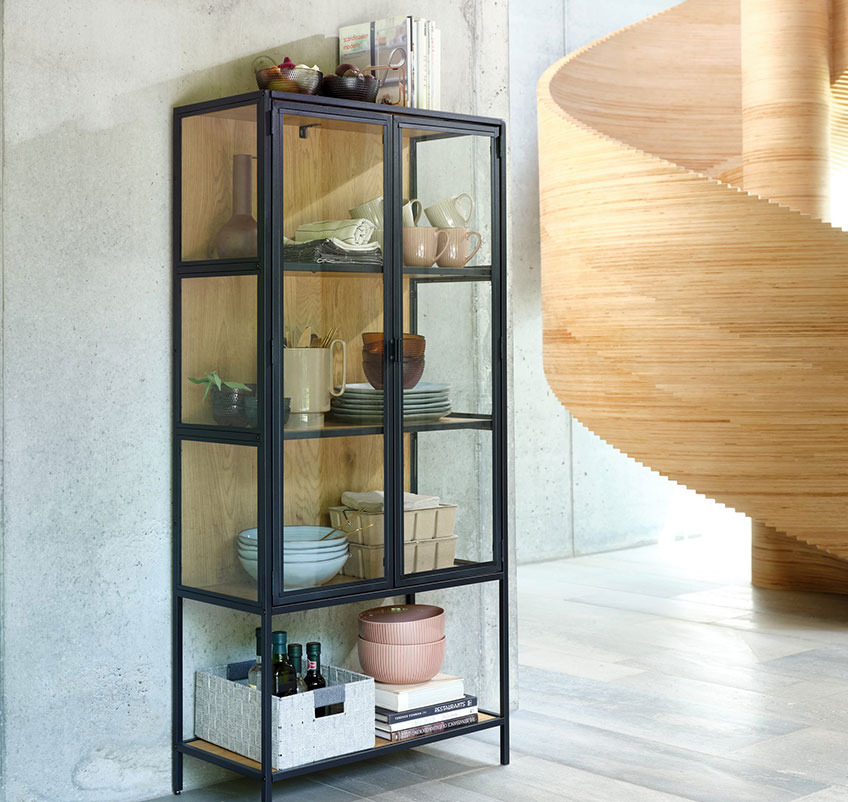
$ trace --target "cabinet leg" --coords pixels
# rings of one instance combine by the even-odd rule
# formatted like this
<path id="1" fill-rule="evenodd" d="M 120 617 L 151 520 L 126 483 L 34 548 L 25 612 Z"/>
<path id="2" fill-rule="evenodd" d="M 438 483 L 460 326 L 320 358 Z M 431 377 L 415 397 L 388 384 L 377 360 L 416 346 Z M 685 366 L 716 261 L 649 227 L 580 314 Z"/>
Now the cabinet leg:
<path id="1" fill-rule="evenodd" d="M 174 795 L 179 795 L 183 789 L 183 754 L 175 749 L 174 748 L 172 758 L 172 790 Z"/>
<path id="2" fill-rule="evenodd" d="M 263 778 L 261 782 L 261 802 L 272 802 L 273 796 L 273 784 L 270 775 Z"/>
<path id="3" fill-rule="evenodd" d="M 510 745 L 509 724 L 508 720 L 501 725 L 500 732 L 500 761 L 501 765 L 509 765 L 510 761 Z"/>

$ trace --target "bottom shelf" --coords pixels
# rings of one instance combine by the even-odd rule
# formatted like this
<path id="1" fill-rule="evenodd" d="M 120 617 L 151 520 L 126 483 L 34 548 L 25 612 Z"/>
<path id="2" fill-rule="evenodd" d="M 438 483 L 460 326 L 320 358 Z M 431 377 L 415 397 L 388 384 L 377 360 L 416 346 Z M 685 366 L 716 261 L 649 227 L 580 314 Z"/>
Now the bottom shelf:
<path id="1" fill-rule="evenodd" d="M 372 749 L 337 756 L 313 763 L 273 772 L 273 780 L 317 771 L 346 763 L 368 759 L 376 756 L 383 752 L 412 747 L 502 725 L 505 721 L 500 717 L 490 713 L 478 712 L 478 722 L 443 732 L 415 738 L 400 742 L 393 743 L 375 736 L 375 743 Z M 193 739 L 183 743 L 179 748 L 183 753 L 202 759 L 206 759 L 240 773 L 255 777 L 261 775 L 262 768 L 260 763 L 200 739 Z"/>

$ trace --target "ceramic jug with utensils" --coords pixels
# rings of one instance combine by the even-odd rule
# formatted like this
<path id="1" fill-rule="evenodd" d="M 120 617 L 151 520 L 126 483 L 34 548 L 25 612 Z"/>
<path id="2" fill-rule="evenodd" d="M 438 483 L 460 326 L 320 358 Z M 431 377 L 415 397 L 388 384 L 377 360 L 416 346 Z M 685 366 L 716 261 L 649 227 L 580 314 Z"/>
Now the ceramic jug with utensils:
<path id="1" fill-rule="evenodd" d="M 340 339 L 335 339 L 325 348 L 296 347 L 284 349 L 284 395 L 290 398 L 290 417 L 287 425 L 291 428 L 320 428 L 324 423 L 324 413 L 330 410 L 330 398 L 340 396 L 344 393 L 346 384 L 346 343 Z M 333 350 L 337 345 L 340 349 L 342 361 L 341 383 L 337 386 L 333 383 Z"/>

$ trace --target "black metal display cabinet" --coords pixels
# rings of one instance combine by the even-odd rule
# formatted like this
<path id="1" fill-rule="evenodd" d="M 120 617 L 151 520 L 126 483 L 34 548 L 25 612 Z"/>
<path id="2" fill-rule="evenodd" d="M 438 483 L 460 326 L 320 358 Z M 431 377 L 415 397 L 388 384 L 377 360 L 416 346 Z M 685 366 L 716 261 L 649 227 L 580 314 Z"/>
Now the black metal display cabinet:
<path id="1" fill-rule="evenodd" d="M 174 117 L 174 309 L 173 788 L 180 793 L 183 755 L 191 755 L 262 781 L 262 800 L 270 800 L 272 781 L 491 727 L 501 728 L 501 762 L 509 757 L 506 508 L 505 128 L 502 120 L 273 92 L 256 92 L 177 108 Z M 271 694 L 262 693 L 262 763 L 211 746 L 183 732 L 183 601 L 188 599 L 256 614 L 262 628 L 263 688 L 270 688 L 271 615 L 428 591 L 486 582 L 497 583 L 499 597 L 500 711 L 481 714 L 479 723 L 281 771 L 270 771 Z M 381 530 L 359 529 L 342 559 L 311 562 L 285 554 L 283 526 L 332 526 L 343 493 L 375 491 L 385 494 Z M 430 542 L 417 539 L 415 516 L 403 508 L 404 491 L 440 497 L 445 524 Z"/>

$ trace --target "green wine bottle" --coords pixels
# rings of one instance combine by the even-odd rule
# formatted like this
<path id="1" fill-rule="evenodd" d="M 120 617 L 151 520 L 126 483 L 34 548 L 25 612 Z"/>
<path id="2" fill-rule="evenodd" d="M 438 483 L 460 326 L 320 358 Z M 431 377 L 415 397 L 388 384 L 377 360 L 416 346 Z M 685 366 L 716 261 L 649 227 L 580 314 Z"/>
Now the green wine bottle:
<path id="1" fill-rule="evenodd" d="M 321 644 L 318 642 L 310 642 L 306 644 L 307 658 L 307 671 L 304 678 L 305 683 L 308 690 L 313 690 L 326 687 L 326 681 L 321 672 Z M 316 717 L 322 717 L 330 714 L 330 710 L 327 706 L 317 707 L 315 713 Z"/>
<path id="2" fill-rule="evenodd" d="M 287 646 L 289 659 L 293 666 L 296 674 L 297 690 L 298 693 L 308 691 L 302 672 L 302 654 L 303 648 L 300 643 L 291 643 Z"/>
<path id="3" fill-rule="evenodd" d="M 250 669 L 248 673 L 248 687 L 256 689 L 261 689 L 261 628 L 257 627 L 255 631 L 256 641 L 256 663 Z"/>
<path id="4" fill-rule="evenodd" d="M 296 694 L 297 690 L 296 673 L 287 655 L 287 633 L 283 631 L 276 631 L 272 633 L 273 653 L 272 671 L 274 695 L 280 697 Z"/>

